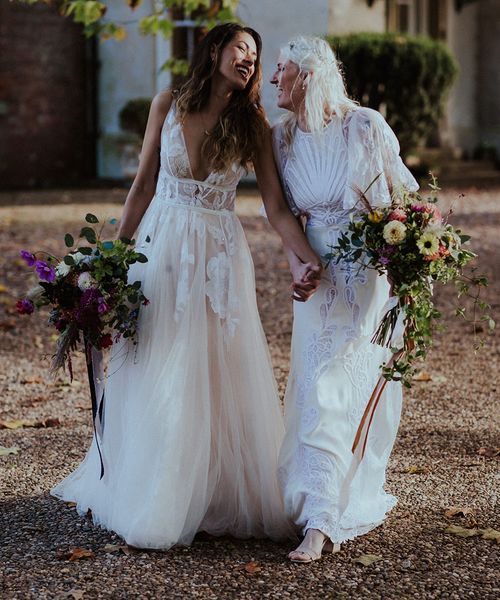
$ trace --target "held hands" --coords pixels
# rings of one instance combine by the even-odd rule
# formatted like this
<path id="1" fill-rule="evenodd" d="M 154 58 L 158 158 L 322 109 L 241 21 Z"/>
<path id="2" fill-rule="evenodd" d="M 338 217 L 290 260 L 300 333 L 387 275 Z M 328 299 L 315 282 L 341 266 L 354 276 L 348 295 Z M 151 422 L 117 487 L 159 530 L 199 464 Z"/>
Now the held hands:
<path id="1" fill-rule="evenodd" d="M 311 262 L 307 263 L 303 263 L 299 261 L 293 261 L 291 265 L 291 271 L 293 279 L 292 288 L 292 299 L 301 302 L 306 302 L 316 291 L 320 284 L 322 270 L 322 266 Z"/>

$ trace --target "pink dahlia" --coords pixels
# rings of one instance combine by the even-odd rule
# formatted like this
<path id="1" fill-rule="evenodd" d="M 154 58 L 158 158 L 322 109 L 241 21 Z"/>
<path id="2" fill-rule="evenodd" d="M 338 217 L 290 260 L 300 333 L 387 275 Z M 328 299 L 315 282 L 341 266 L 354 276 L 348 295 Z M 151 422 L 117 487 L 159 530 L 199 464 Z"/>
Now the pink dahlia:
<path id="1" fill-rule="evenodd" d="M 407 216 L 404 210 L 397 208 L 390 213 L 388 219 L 390 221 L 395 221 L 393 220 L 399 221 L 403 223 L 407 221 Z"/>

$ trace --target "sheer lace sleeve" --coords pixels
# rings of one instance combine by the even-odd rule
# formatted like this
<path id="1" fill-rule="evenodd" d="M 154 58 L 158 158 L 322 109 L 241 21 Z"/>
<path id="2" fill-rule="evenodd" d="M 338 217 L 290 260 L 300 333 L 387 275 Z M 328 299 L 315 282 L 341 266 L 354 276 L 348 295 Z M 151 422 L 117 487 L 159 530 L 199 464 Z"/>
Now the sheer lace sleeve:
<path id="1" fill-rule="evenodd" d="M 403 188 L 412 191 L 418 190 L 418 184 L 399 156 L 400 148 L 399 143 L 394 133 L 380 113 L 368 108 L 359 108 L 350 112 L 346 117 L 344 123 L 344 134 L 347 140 L 348 154 L 348 170 L 347 185 L 343 200 L 345 209 L 352 209 L 359 202 L 359 192 L 367 189 L 376 177 L 380 174 L 368 191 L 366 195 L 372 207 L 382 207 L 389 204 L 393 191 Z"/>
<path id="2" fill-rule="evenodd" d="M 295 203 L 293 197 L 284 177 L 284 172 L 288 157 L 288 150 L 284 141 L 283 134 L 283 128 L 280 124 L 274 126 L 272 131 L 273 149 L 274 156 L 283 190 L 285 198 L 290 209 L 294 216 L 300 216 L 302 213 Z"/>

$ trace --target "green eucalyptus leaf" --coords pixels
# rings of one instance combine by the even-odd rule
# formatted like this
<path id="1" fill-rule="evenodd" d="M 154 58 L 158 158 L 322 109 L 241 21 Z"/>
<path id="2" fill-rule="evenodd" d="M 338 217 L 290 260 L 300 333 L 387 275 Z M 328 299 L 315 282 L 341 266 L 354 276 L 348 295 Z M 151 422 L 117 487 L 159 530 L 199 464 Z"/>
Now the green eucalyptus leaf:
<path id="1" fill-rule="evenodd" d="M 80 233 L 80 237 L 84 237 L 90 244 L 95 244 L 97 241 L 97 237 L 96 233 L 94 229 L 89 227 L 83 227 Z"/>
<path id="2" fill-rule="evenodd" d="M 99 223 L 99 221 L 97 217 L 91 213 L 87 213 L 85 217 L 85 220 L 86 222 L 94 224 Z"/>
<path id="3" fill-rule="evenodd" d="M 72 235 L 68 233 L 67 233 L 64 238 L 65 243 L 66 247 L 70 248 L 71 247 L 74 245 L 74 239 Z"/>

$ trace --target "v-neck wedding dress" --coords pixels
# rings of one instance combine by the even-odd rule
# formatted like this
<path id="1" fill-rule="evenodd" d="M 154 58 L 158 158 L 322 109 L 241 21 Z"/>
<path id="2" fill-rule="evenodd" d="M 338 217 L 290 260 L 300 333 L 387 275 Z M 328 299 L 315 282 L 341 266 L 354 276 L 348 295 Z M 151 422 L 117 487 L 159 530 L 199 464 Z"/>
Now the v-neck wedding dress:
<path id="1" fill-rule="evenodd" d="M 210 173 L 204 182 L 194 180 L 175 104 L 168 113 L 161 134 L 161 164 L 155 197 L 143 218 L 137 237 L 137 248 L 148 256 L 148 263 L 134 265 L 130 280 L 140 280 L 150 304 L 140 309 L 138 346 L 128 343 L 116 344 L 112 351 L 106 384 L 105 426 L 101 445 L 105 470 L 102 481 L 95 439 L 83 463 L 51 492 L 61 499 L 76 502 L 80 514 L 91 509 L 94 522 L 121 535 L 129 544 L 146 548 L 168 548 L 175 544 L 189 544 L 198 531 L 242 537 L 288 538 L 291 529 L 285 517 L 276 475 L 278 451 L 284 434 L 281 412 L 269 354 L 256 303 L 253 263 L 241 225 L 234 212 L 236 188 L 244 169 L 235 164 L 225 173 Z"/>

